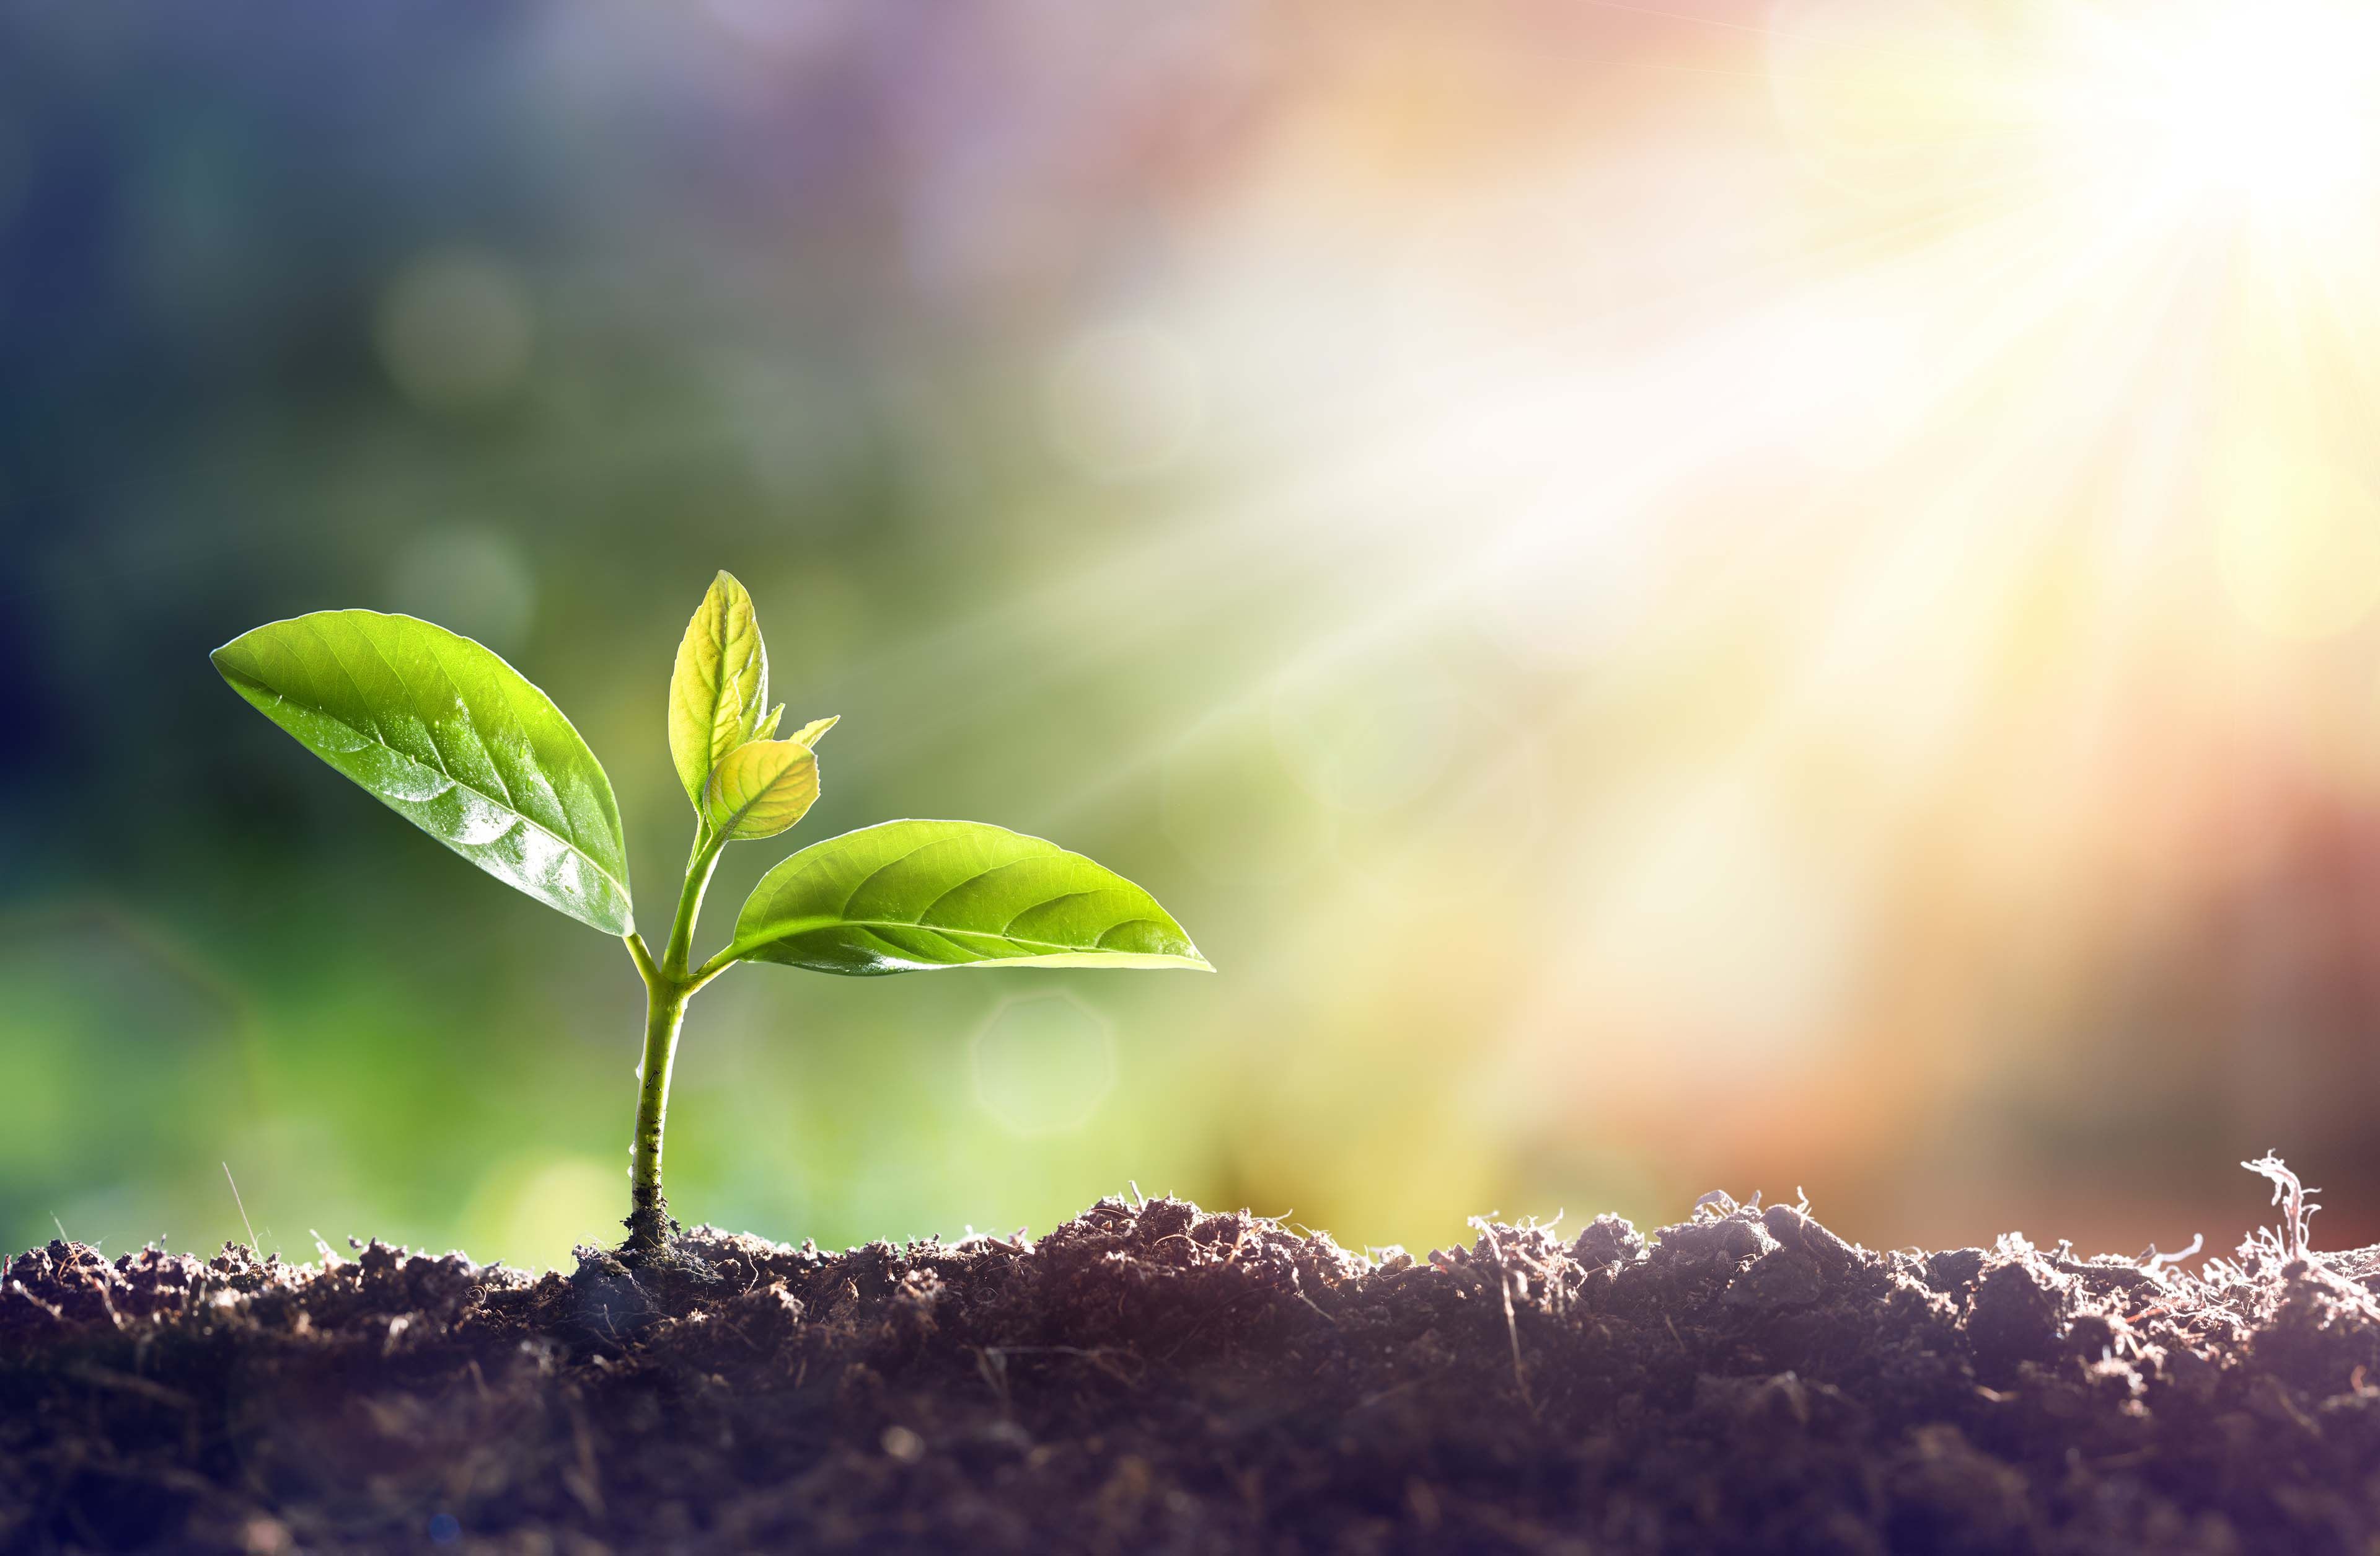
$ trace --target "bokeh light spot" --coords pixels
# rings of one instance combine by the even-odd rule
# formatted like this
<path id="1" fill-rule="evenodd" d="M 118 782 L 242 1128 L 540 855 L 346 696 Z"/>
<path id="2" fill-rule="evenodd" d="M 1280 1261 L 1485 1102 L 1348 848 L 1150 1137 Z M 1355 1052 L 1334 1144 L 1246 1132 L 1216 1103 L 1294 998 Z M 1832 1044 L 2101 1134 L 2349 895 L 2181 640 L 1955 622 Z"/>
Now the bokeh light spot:
<path id="1" fill-rule="evenodd" d="M 1028 1138 L 1068 1133 L 1086 1124 L 1115 1084 L 1113 1031 L 1106 1018 L 1069 992 L 1020 996 L 1002 1003 L 976 1032 L 970 1042 L 970 1064 L 978 1104 L 1011 1134 Z"/>
<path id="2" fill-rule="evenodd" d="M 463 250 L 437 250 L 416 259 L 398 274 L 382 298 L 375 330 L 382 361 L 399 390 L 416 404 L 437 410 L 463 410 L 499 400 L 517 386 L 526 372 L 533 339 L 533 315 L 524 286 L 515 271 L 492 256 Z"/>
<path id="3" fill-rule="evenodd" d="M 473 526 L 426 530 L 408 541 L 397 554 L 389 572 L 388 595 L 394 609 L 440 624 L 502 652 L 512 652 L 525 641 L 534 618 L 537 587 L 530 568 L 519 547 L 503 534 Z"/>

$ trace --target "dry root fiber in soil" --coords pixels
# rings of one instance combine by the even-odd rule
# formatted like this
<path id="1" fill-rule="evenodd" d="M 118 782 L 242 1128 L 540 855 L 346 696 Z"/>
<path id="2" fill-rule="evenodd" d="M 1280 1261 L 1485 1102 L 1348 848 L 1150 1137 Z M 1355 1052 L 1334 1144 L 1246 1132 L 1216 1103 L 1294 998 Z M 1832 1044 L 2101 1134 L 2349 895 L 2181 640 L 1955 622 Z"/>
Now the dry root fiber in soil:
<path id="1" fill-rule="evenodd" d="M 1375 1261 L 1247 1213 L 1208 1215 L 1180 1200 L 1104 1201 L 1039 1240 L 873 1245 L 835 1255 L 700 1229 L 640 1268 L 589 1253 L 574 1274 L 536 1277 L 370 1245 L 358 1257 L 298 1268 L 231 1249 L 208 1262 L 149 1250 L 113 1259 L 64 1241 L 14 1258 L 0 1282 L 0 1547 L 14 1550 L 951 1551 L 2370 1551 L 2380 1532 L 2380 1251 L 2310 1255 L 2301 1217 L 2190 1274 L 2164 1259 L 2080 1259 L 2009 1236 L 1994 1248 L 1876 1254 L 1844 1243 L 1800 1209 L 1715 1197 L 1648 1239 L 1609 1216 L 1577 1233 L 1482 1223 L 1471 1246 Z"/>

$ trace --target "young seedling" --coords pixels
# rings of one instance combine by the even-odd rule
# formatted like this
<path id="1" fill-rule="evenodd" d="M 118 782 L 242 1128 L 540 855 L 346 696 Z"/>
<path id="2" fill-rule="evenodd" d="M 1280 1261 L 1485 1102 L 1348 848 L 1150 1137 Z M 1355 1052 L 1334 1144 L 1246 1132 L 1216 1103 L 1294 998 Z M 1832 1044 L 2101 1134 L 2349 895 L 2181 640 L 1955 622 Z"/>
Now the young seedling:
<path id="1" fill-rule="evenodd" d="M 650 1256 L 664 1250 L 672 1226 L 662 1187 L 663 1126 L 674 1049 L 690 996 L 737 962 L 770 962 L 850 977 L 994 966 L 1212 969 L 1173 918 L 1141 887 L 1056 845 L 980 822 L 902 820 L 864 828 L 804 848 L 768 871 L 743 906 L 728 945 L 697 963 L 691 946 L 705 888 L 727 844 L 779 835 L 799 821 L 820 795 L 816 744 L 837 721 L 821 717 L 777 738 L 783 705 L 770 708 L 768 657 L 748 592 L 723 570 L 711 584 L 678 647 L 667 709 L 669 750 L 698 821 L 668 937 L 655 957 L 634 925 L 622 822 L 605 770 L 550 698 L 480 643 L 414 617 L 357 610 L 321 612 L 260 626 L 214 650 L 212 662 L 233 688 L 323 760 L 471 863 L 576 919 L 623 940 L 648 990 L 648 1013 L 631 1164 L 627 1247 Z"/>

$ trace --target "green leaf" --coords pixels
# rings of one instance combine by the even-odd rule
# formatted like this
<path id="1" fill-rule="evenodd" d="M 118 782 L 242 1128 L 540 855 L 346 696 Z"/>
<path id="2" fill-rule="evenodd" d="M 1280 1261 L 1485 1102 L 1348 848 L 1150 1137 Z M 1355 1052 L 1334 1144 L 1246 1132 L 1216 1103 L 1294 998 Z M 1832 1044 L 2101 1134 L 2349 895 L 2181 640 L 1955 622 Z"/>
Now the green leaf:
<path id="1" fill-rule="evenodd" d="M 790 738 L 814 749 L 817 739 L 839 722 L 839 714 L 808 722 Z M 771 737 L 778 727 L 784 711 L 784 705 L 781 703 L 761 721 L 753 736 L 754 740 L 766 740 Z"/>
<path id="2" fill-rule="evenodd" d="M 633 929 L 624 836 L 613 789 L 600 762 L 549 698 L 495 653 L 467 638 L 409 616 L 346 610 L 317 613 L 259 626 L 214 650 L 212 661 L 234 689 L 336 769 L 470 862 L 565 914 L 618 937 Z"/>
<path id="3" fill-rule="evenodd" d="M 729 955 L 847 975 L 874 975 L 949 967 L 1001 965 L 1212 969 L 1176 922 L 1145 891 L 1096 863 L 1047 842 L 979 822 L 910 820 L 881 823 L 817 844 L 787 858 L 763 877 L 740 913 Z"/>
<path id="4" fill-rule="evenodd" d="M 711 833 L 734 840 L 756 840 L 781 833 L 795 824 L 816 801 L 820 792 L 817 760 L 808 746 L 797 740 L 748 742 L 734 750 L 715 768 L 704 796 L 704 819 Z"/>
<path id="5" fill-rule="evenodd" d="M 732 750 L 758 736 L 768 699 L 768 670 L 765 648 L 748 591 L 723 569 L 717 575 L 691 619 L 679 647 L 671 683 L 668 735 L 673 760 L 683 784 L 698 814 L 704 809 L 704 789 L 714 769 Z"/>

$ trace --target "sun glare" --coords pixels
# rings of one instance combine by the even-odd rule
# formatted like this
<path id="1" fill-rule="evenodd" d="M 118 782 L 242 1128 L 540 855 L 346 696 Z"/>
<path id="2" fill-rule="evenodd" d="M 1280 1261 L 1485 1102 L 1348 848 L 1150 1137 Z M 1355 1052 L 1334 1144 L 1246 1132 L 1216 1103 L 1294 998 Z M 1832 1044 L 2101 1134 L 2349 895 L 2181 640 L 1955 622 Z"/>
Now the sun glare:
<path id="1" fill-rule="evenodd" d="M 2380 24 L 2370 6 L 2234 4 L 2213 9 L 2177 7 L 2141 41 L 2153 76 L 2143 107 L 2170 179 L 2295 217 L 2318 216 L 2340 205 L 2368 200 L 2380 129 L 2380 100 L 2375 100 L 2375 45 L 2380 45 Z"/>
<path id="2" fill-rule="evenodd" d="M 1690 1032 L 1699 1051 L 1823 1061 L 1923 1050 L 1911 1025 L 1993 1006 L 2012 945 L 2077 942 L 2132 859 L 2217 871 L 2151 834 L 2225 804 L 2227 746 L 2290 656 L 2328 652 L 2380 614 L 2380 521 L 2360 427 L 2380 369 L 2380 279 L 2369 273 L 2380 149 L 2380 7 L 2179 0 L 1774 0 L 1761 28 L 1673 30 L 1679 72 L 1647 79 L 1645 113 L 1697 130 L 1546 146 L 1438 198 L 1425 225 L 1394 200 L 1330 208 L 1330 230 L 1377 238 L 1286 317 L 1260 279 L 1311 234 L 1310 185 L 1248 204 L 1205 295 L 1208 434 L 1230 435 L 1232 407 L 1266 407 L 1245 505 L 1219 510 L 1255 538 L 1300 521 L 1351 586 L 1344 620 L 1312 612 L 1228 721 L 1265 735 L 1320 822 L 1297 859 L 1365 856 L 1371 829 L 1423 796 L 1435 812 L 1522 741 L 1559 779 L 1524 844 L 1543 900 L 1500 902 L 1565 947 L 1560 972 L 1525 970 L 1504 1039 L 1517 1069 L 1556 1075 L 1588 1030 L 1599 1075 L 1634 1062 L 1656 1077 Z M 1370 699 L 1378 728 L 1307 716 L 1347 700 L 1330 665 L 1416 661 L 1387 679 L 1435 686 L 1429 656 L 1470 635 L 1547 690 L 1535 711 L 1488 720 L 1451 694 L 1428 705 L 1431 760 L 1393 760 L 1382 732 L 1419 728 L 1398 697 Z M 2192 770 L 2125 728 L 2143 707 L 2169 709 L 2168 748 L 2210 755 Z M 1381 92 L 1382 122 L 1406 124 L 1411 71 L 1455 67 L 1421 50 Z M 1171 836 L 1196 855 L 1198 782 L 1169 786 Z M 1341 120 L 1305 156 L 1325 160 L 1369 143 Z M 1487 846 L 1458 828 L 1433 887 Z M 1182 737 L 1205 751 L 1225 720 Z"/>
<path id="3" fill-rule="evenodd" d="M 2373 190 L 2380 176 L 2380 24 L 2350 6 L 2130 0 L 1770 0 L 1759 27 L 1626 14 L 1647 55 L 1574 124 L 1554 115 L 1578 93 L 1561 70 L 1492 138 L 1414 158 L 1416 100 L 1501 101 L 1512 60 L 1439 47 L 1461 7 L 1402 11 L 1245 185 L 1217 198 L 1195 265 L 1051 347 L 1042 431 L 1099 504 L 1161 515 L 907 663 L 925 679 L 953 662 L 1076 653 L 1087 621 L 1154 644 L 1168 623 L 1204 622 L 1197 699 L 1135 749 L 1087 758 L 1051 827 L 1153 792 L 1165 845 L 1213 888 L 1257 897 L 1318 957 L 1426 930 L 1453 950 L 1429 969 L 1387 952 L 1314 1001 L 1321 1039 L 1298 1062 L 1367 1066 L 1384 1011 L 1425 1051 L 1443 1020 L 1477 1038 L 1427 1085 L 1379 1099 L 1363 1126 L 1420 1137 L 1443 1125 L 1449 1093 L 1540 1100 L 1550 1132 L 1672 1146 L 1679 1125 L 1654 1100 L 1691 1092 L 1702 1138 L 1727 1143 L 1789 1115 L 1823 1145 L 1865 1097 L 2010 1076 L 2042 1057 L 1975 1034 L 2059 1032 L 2139 954 L 2136 905 L 2216 893 L 2252 846 L 2274 756 L 2252 739 L 2332 716 L 2272 696 L 2380 639 L 2380 515 L 2365 430 L 2380 361 Z M 1012 1133 L 1041 1128 L 993 1087 L 978 1101 Z M 1463 1192 L 1451 1144 L 1416 1174 Z M 2373 691 L 2340 671 L 2337 699 L 2363 718 Z M 920 754 L 961 733 L 917 724 Z"/>

